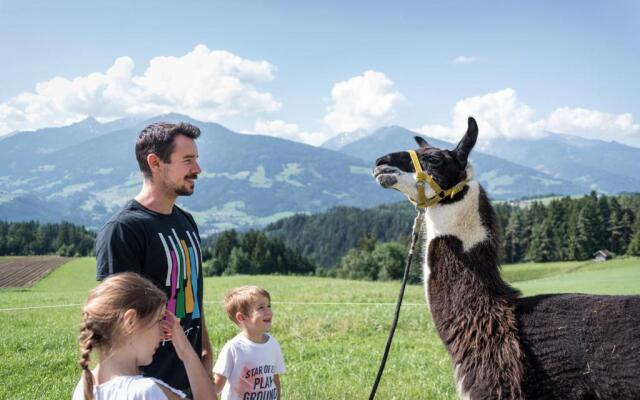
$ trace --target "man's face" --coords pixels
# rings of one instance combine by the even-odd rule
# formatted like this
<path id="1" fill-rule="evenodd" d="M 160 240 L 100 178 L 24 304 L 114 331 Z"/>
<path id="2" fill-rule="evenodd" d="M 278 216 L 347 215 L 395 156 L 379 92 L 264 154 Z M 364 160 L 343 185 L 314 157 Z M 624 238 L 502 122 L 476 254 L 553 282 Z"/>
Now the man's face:
<path id="1" fill-rule="evenodd" d="M 198 157 L 198 152 L 195 140 L 183 135 L 177 135 L 174 140 L 175 147 L 173 152 L 170 157 L 170 163 L 160 162 L 161 167 L 159 176 L 162 182 L 166 187 L 169 193 L 178 196 L 188 196 L 194 193 L 195 181 L 198 175 L 202 171 L 197 161 Z"/>

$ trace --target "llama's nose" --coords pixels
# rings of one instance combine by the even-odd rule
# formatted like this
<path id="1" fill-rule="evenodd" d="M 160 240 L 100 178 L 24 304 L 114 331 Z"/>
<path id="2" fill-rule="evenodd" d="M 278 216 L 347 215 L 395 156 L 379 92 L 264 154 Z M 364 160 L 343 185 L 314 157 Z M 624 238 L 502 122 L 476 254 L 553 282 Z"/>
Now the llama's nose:
<path id="1" fill-rule="evenodd" d="M 377 159 L 375 165 L 378 166 L 386 164 L 389 164 L 390 160 L 390 158 L 388 154 Z"/>

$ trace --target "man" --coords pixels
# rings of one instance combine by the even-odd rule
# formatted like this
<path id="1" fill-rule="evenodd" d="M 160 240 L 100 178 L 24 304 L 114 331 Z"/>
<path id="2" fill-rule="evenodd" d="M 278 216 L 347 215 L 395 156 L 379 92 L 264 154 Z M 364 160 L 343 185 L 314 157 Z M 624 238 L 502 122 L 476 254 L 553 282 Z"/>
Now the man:
<path id="1" fill-rule="evenodd" d="M 189 196 L 194 192 L 195 182 L 201 171 L 198 161 L 198 152 L 195 140 L 200 136 L 200 129 L 190 124 L 155 123 L 142 130 L 136 143 L 136 157 L 143 176 L 142 190 L 134 199 L 129 201 L 119 213 L 112 217 L 100 231 L 96 241 L 97 279 L 101 280 L 112 274 L 127 271 L 134 271 L 149 279 L 166 292 L 168 299 L 167 308 L 180 318 L 182 327 L 197 353 L 202 355 L 202 361 L 209 374 L 212 370 L 213 358 L 204 318 L 200 237 L 193 217 L 174 204 L 178 196 Z M 143 375 L 160 379 L 174 387 L 190 393 L 188 379 L 183 365 L 170 343 L 162 343 L 155 353 L 152 363 L 142 369 Z"/>

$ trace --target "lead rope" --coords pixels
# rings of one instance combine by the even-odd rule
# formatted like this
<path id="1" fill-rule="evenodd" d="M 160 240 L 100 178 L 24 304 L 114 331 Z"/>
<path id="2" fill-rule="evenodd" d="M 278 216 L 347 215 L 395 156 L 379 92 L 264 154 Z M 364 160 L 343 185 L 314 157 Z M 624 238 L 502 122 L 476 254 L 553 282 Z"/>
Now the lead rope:
<path id="1" fill-rule="evenodd" d="M 380 366 L 373 386 L 368 400 L 374 400 L 378 385 L 382 376 L 388 355 L 398 321 L 404 293 L 408 279 L 411 262 L 417 240 L 423 220 L 425 209 L 416 207 L 417 214 L 414 220 L 411 245 L 407 258 L 402 281 L 400 290 L 397 301 L 394 317 L 386 344 Z"/>

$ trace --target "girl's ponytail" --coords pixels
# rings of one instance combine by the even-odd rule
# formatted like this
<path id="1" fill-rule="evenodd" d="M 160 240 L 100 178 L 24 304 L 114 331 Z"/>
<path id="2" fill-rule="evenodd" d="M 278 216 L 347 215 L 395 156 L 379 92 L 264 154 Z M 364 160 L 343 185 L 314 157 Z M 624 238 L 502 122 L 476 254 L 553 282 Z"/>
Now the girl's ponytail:
<path id="1" fill-rule="evenodd" d="M 94 400 L 93 389 L 94 384 L 93 379 L 93 375 L 89 369 L 90 355 L 93 348 L 93 333 L 88 326 L 88 322 L 86 320 L 87 316 L 85 312 L 83 315 L 83 322 L 81 326 L 81 332 L 78 340 L 80 344 L 81 356 L 79 363 L 82 369 L 82 373 L 84 380 L 84 396 L 85 400 Z"/>

